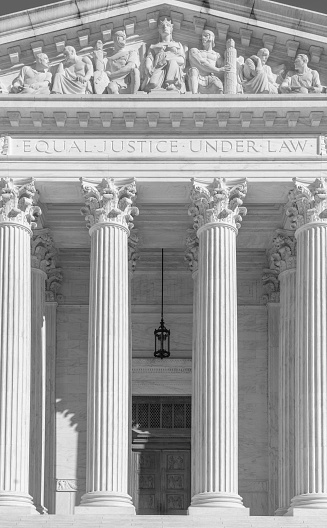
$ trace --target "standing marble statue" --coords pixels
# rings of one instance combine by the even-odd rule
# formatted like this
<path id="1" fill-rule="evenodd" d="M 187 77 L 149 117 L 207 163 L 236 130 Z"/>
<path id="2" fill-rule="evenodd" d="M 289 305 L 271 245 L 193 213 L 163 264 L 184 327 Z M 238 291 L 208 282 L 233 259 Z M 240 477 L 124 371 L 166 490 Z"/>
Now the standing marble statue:
<path id="1" fill-rule="evenodd" d="M 289 71 L 280 86 L 280 92 L 283 93 L 321 93 L 322 91 L 319 74 L 316 70 L 311 70 L 307 65 L 309 60 L 307 55 L 303 54 L 298 54 L 294 62 L 294 71 Z"/>
<path id="2" fill-rule="evenodd" d="M 90 81 L 93 74 L 93 66 L 90 58 L 86 56 L 82 57 L 77 55 L 75 48 L 71 46 L 67 46 L 64 50 L 64 54 L 65 60 L 61 63 L 59 65 L 55 74 L 52 89 L 52 93 L 57 94 L 85 94 L 87 90 L 91 92 Z"/>
<path id="3" fill-rule="evenodd" d="M 184 70 L 185 64 L 185 52 L 181 42 L 175 42 L 172 37 L 173 25 L 171 21 L 165 18 L 159 22 L 159 32 L 161 39 L 158 43 L 150 46 L 145 61 L 145 79 L 142 85 L 142 89 L 147 92 L 154 90 L 161 89 L 178 91 L 185 94 Z"/>
<path id="4" fill-rule="evenodd" d="M 214 51 L 213 48 L 215 44 L 215 37 L 213 32 L 207 29 L 202 32 L 202 44 L 204 49 L 200 50 L 196 48 L 190 48 L 189 55 L 190 68 L 188 72 L 189 87 L 193 94 L 199 93 L 210 94 L 223 94 L 223 81 L 219 78 L 225 71 L 230 71 L 231 67 L 229 64 L 223 66 L 223 60 L 219 53 Z"/>
<path id="5" fill-rule="evenodd" d="M 94 92 L 97 94 L 103 94 L 109 83 L 108 77 L 105 71 L 106 65 L 105 57 L 106 53 L 103 49 L 103 43 L 100 39 L 96 43 L 95 48 L 92 55 L 94 71 L 93 82 Z"/>
<path id="6" fill-rule="evenodd" d="M 49 71 L 49 60 L 47 55 L 41 52 L 36 58 L 36 63 L 35 67 L 25 66 L 21 69 L 20 74 L 13 80 L 11 88 L 11 93 L 29 94 L 36 95 L 46 95 L 50 94 L 50 87 L 52 76 Z"/>
<path id="7" fill-rule="evenodd" d="M 112 55 L 108 56 L 106 75 L 107 74 L 109 81 L 107 90 L 109 94 L 131 93 L 135 93 L 139 90 L 140 84 L 139 57 L 138 52 L 135 48 L 127 49 L 126 46 L 126 35 L 125 31 L 117 31 L 114 35 L 114 51 Z"/>
<path id="8" fill-rule="evenodd" d="M 266 94 L 278 94 L 278 85 L 276 82 L 276 75 L 274 75 L 270 67 L 266 64 L 269 57 L 269 50 L 266 48 L 262 48 L 254 55 L 245 60 L 244 64 L 240 65 L 238 72 L 238 81 L 243 90 L 244 93 L 248 93 L 255 94 L 259 93 Z"/>

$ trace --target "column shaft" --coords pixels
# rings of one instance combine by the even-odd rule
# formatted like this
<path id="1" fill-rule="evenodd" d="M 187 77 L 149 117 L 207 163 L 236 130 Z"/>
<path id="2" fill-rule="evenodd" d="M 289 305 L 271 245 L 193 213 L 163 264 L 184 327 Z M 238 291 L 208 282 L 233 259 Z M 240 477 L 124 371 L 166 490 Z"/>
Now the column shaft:
<path id="1" fill-rule="evenodd" d="M 295 350 L 295 317 L 296 269 L 288 269 L 279 274 L 280 286 L 280 309 L 279 342 L 279 402 L 278 406 L 279 412 L 279 456 L 278 479 L 279 485 L 278 508 L 275 515 L 283 515 L 287 512 L 295 490 L 294 481 L 295 462 L 294 457 L 294 385 L 295 381 L 294 372 Z"/>
<path id="2" fill-rule="evenodd" d="M 31 275 L 30 252 L 30 229 L 18 224 L 2 222 L 0 226 L 0 380 L 0 504 L 1 512 L 5 511 L 7 507 L 16 513 L 20 511 L 31 512 L 35 511 L 29 492 L 29 452 L 30 386 L 31 332 Z"/>
<path id="3" fill-rule="evenodd" d="M 46 393 L 46 353 L 44 313 L 45 307 L 45 285 L 46 273 L 40 269 L 32 268 L 31 283 L 31 315 L 31 326 L 32 330 L 31 335 L 31 400 L 30 433 L 30 494 L 32 495 L 36 508 L 39 513 L 48 513 L 44 503 L 45 469 L 45 415 L 46 411 L 45 407 Z"/>
<path id="4" fill-rule="evenodd" d="M 128 230 L 120 225 L 107 223 L 97 225 L 90 230 L 91 243 L 90 296 L 89 329 L 88 400 L 87 443 L 87 492 L 82 498 L 80 509 L 87 506 L 94 512 L 94 507 L 100 506 L 102 513 L 105 506 L 112 507 L 116 513 L 119 507 L 132 513 L 134 509 L 128 491 L 129 415 L 129 370 L 130 366 L 129 337 L 128 282 Z"/>
<path id="5" fill-rule="evenodd" d="M 197 315 L 197 337 L 194 362 L 197 366 L 193 386 L 194 424 L 196 439 L 194 457 L 199 460 L 194 462 L 197 469 L 193 479 L 194 493 L 191 506 L 242 507 L 242 500 L 238 493 L 238 438 L 237 434 L 238 412 L 237 349 L 237 307 L 236 284 L 236 229 L 228 224 L 216 223 L 207 225 L 198 230 L 199 242 L 199 256 L 198 279 L 199 297 Z"/>
<path id="6" fill-rule="evenodd" d="M 292 501 L 292 506 L 296 508 L 327 508 L 327 359 L 326 355 L 327 345 L 326 333 L 327 307 L 327 225 L 321 222 L 305 224 L 297 230 L 298 264 L 296 290 L 296 345 L 295 368 L 295 458 L 296 473 L 295 478 L 295 496 Z"/>

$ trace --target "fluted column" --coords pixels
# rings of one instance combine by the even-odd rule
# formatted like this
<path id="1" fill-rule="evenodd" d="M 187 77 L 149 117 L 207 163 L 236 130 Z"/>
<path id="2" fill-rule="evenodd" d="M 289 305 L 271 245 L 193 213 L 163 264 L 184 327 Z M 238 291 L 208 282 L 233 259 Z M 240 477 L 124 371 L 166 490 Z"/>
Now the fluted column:
<path id="1" fill-rule="evenodd" d="M 192 344 L 192 412 L 191 435 L 191 495 L 192 497 L 195 493 L 197 478 L 199 471 L 197 454 L 200 448 L 199 437 L 201 432 L 196 424 L 200 411 L 197 406 L 198 400 L 193 396 L 199 392 L 198 386 L 200 381 L 199 376 L 199 359 L 196 351 L 198 348 L 197 344 L 198 334 L 197 328 L 198 316 L 198 299 L 199 295 L 198 284 L 198 258 L 199 240 L 197 236 L 196 231 L 193 229 L 188 231 L 186 239 L 186 244 L 185 259 L 188 264 L 189 269 L 192 274 L 193 282 L 193 321 Z"/>
<path id="2" fill-rule="evenodd" d="M 325 509 L 327 515 L 327 358 L 326 354 L 327 346 L 327 224 L 327 180 L 321 178 L 308 185 L 295 180 L 294 188 L 289 194 L 287 212 L 292 221 L 292 227 L 296 227 L 297 251 L 295 345 L 295 494 L 291 503 L 290 513 L 304 513 L 306 509 Z"/>
<path id="3" fill-rule="evenodd" d="M 29 454 L 30 408 L 31 314 L 31 277 L 30 244 L 31 231 L 36 225 L 36 217 L 42 212 L 36 205 L 37 195 L 33 181 L 16 186 L 9 178 L 1 179 L 0 188 L 0 322 L 1 327 L 0 352 L 0 514 L 11 513 L 15 514 L 36 513 L 29 491 Z"/>
<path id="4" fill-rule="evenodd" d="M 270 272 L 275 274 L 275 278 L 279 280 L 280 286 L 280 310 L 279 333 L 278 382 L 278 500 L 278 505 L 275 515 L 284 515 L 288 510 L 291 499 L 294 495 L 295 490 L 294 473 L 295 469 L 294 450 L 294 385 L 295 375 L 294 371 L 295 351 L 295 308 L 296 286 L 296 242 L 293 231 L 277 230 L 271 248 L 268 253 Z"/>
<path id="5" fill-rule="evenodd" d="M 130 361 L 129 338 L 128 273 L 128 242 L 129 230 L 132 226 L 133 215 L 139 212 L 132 204 L 136 193 L 135 183 L 118 188 L 112 180 L 104 180 L 98 186 L 82 180 L 82 184 L 86 206 L 82 211 L 85 215 L 90 229 L 91 247 L 89 322 L 88 395 L 86 493 L 82 498 L 81 506 L 76 509 L 76 513 L 136 513 L 131 498 L 128 494 L 129 425 L 129 381 Z"/>
<path id="6" fill-rule="evenodd" d="M 224 179 L 217 179 L 208 187 L 194 181 L 191 196 L 193 204 L 189 209 L 195 220 L 194 225 L 199 239 L 198 276 L 197 337 L 195 341 L 194 364 L 197 365 L 193 382 L 194 430 L 193 436 L 196 440 L 192 453 L 192 467 L 196 470 L 193 480 L 193 495 L 189 513 L 197 513 L 207 507 L 220 509 L 231 508 L 241 509 L 245 514 L 241 498 L 238 494 L 238 410 L 237 357 L 237 305 L 236 282 L 236 235 L 243 215 L 247 211 L 241 206 L 246 193 L 246 185 L 245 181 L 233 187 L 227 187 Z"/>

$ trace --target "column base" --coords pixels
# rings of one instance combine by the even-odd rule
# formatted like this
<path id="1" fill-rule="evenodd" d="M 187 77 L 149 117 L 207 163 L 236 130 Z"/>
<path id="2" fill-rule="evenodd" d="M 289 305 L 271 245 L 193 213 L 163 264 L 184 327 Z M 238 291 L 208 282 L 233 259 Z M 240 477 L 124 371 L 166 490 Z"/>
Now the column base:
<path id="1" fill-rule="evenodd" d="M 98 491 L 94 492 L 89 492 L 83 495 L 81 499 L 81 504 L 75 508 L 75 515 L 84 514 L 99 514 L 103 515 L 112 514 L 119 514 L 135 515 L 135 508 L 132 502 L 132 498 L 127 494 L 115 492 L 103 492 Z"/>
<path id="2" fill-rule="evenodd" d="M 193 496 L 188 512 L 189 515 L 202 515 L 206 510 L 215 514 L 219 509 L 219 514 L 222 513 L 229 515 L 240 514 L 243 516 L 249 515 L 249 509 L 243 506 L 242 497 L 236 494 L 220 492 L 212 493 L 214 492 L 205 492 Z"/>
<path id="3" fill-rule="evenodd" d="M 315 514 L 327 516 L 327 494 L 323 493 L 309 493 L 295 496 L 291 501 L 291 505 L 286 515 L 289 516 L 302 516 Z"/>
<path id="4" fill-rule="evenodd" d="M 287 511 L 288 513 L 288 508 L 279 508 L 275 511 L 274 515 L 277 516 L 282 516 L 286 515 Z"/>
<path id="5" fill-rule="evenodd" d="M 15 515 L 15 516 L 32 514 L 33 515 L 37 515 L 38 513 L 33 503 L 33 499 L 29 494 L 25 493 L 18 492 L 12 491 L 0 491 L 0 515 Z"/>

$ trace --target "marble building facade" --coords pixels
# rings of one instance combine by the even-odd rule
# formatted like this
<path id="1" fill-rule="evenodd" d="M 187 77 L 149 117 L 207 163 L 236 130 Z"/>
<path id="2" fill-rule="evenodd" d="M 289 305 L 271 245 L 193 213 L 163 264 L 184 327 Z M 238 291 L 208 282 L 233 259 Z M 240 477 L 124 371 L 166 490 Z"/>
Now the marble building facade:
<path id="1" fill-rule="evenodd" d="M 327 41 L 325 30 L 327 16 L 260 0 L 250 7 L 244 2 L 172 0 L 168 5 L 158 0 L 120 1 L 65 1 L 0 18 L 0 336 L 0 516 L 49 514 L 79 517 L 90 515 L 187 515 L 189 519 L 213 515 L 245 519 L 277 516 L 323 523 L 327 513 L 327 324 L 327 228 L 326 129 Z M 154 359 L 154 331 L 160 320 L 162 247 L 164 251 L 164 315 L 171 334 L 171 357 Z"/>

